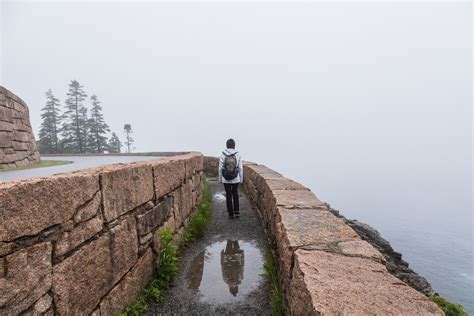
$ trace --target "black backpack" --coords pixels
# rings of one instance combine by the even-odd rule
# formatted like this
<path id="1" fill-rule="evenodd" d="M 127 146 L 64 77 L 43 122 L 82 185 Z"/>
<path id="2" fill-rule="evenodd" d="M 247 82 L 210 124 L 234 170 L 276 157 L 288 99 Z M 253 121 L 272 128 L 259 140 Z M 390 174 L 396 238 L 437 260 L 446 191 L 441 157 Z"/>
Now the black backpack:
<path id="1" fill-rule="evenodd" d="M 223 166 L 222 171 L 222 175 L 225 179 L 229 181 L 235 179 L 239 173 L 239 168 L 237 164 L 237 162 L 236 153 L 229 155 L 225 155 L 227 154 L 223 153 L 225 157 Z"/>

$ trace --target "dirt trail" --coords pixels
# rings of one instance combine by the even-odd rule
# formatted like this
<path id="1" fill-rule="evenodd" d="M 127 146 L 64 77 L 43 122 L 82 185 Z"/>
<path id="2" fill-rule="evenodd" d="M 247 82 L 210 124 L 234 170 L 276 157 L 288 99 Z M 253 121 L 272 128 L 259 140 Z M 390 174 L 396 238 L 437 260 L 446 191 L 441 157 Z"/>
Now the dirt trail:
<path id="1" fill-rule="evenodd" d="M 225 201 L 224 187 L 214 179 L 208 179 L 210 189 L 213 195 L 212 210 L 212 216 L 204 238 L 190 245 L 182 256 L 180 270 L 165 297 L 165 303 L 152 306 L 149 311 L 149 315 L 172 314 L 201 315 L 233 315 L 237 314 L 246 315 L 267 315 L 272 314 L 269 299 L 270 286 L 264 275 L 263 265 L 265 254 L 265 236 L 256 210 L 252 209 L 247 198 L 240 187 L 240 218 L 228 219 Z"/>

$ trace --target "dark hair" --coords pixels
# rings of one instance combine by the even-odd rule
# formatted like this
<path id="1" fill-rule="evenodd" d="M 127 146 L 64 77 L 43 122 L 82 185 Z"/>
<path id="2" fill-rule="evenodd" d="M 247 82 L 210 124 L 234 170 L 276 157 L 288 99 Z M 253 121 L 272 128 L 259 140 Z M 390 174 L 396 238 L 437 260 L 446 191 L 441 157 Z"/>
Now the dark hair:
<path id="1" fill-rule="evenodd" d="M 229 149 L 230 148 L 235 149 L 235 141 L 232 139 L 228 139 L 226 143 L 226 147 Z"/>

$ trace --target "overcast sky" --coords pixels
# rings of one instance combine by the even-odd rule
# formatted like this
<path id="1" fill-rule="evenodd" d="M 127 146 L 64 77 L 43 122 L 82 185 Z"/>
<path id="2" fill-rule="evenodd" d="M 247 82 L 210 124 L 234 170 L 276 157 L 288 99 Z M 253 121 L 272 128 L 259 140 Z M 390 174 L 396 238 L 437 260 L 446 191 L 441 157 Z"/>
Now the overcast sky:
<path id="1" fill-rule="evenodd" d="M 306 172 L 294 168 L 310 168 L 307 162 L 294 165 L 296 151 L 302 153 L 307 161 L 318 160 L 318 168 L 330 170 L 334 173 L 365 169 L 414 168 L 427 174 L 440 173 L 467 183 L 472 173 L 472 93 L 471 2 L 367 3 L 233 3 L 93 2 L 36 2 L 4 1 L 2 7 L 2 84 L 24 99 L 28 104 L 35 133 L 39 130 L 41 109 L 45 102 L 44 92 L 50 88 L 63 102 L 71 79 L 79 80 L 89 95 L 96 94 L 103 103 L 105 119 L 123 140 L 123 124 L 130 123 L 134 129 L 135 151 L 166 150 L 198 150 L 208 154 L 219 154 L 227 137 L 234 137 L 246 159 L 267 163 L 304 181 Z"/>

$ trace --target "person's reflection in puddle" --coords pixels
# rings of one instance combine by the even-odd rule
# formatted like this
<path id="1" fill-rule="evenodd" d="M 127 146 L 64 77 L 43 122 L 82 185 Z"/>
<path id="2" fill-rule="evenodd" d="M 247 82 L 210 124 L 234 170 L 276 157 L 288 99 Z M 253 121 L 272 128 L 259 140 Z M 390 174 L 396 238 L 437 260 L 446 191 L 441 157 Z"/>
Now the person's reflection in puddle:
<path id="1" fill-rule="evenodd" d="M 243 278 L 244 266 L 244 251 L 240 249 L 238 241 L 234 240 L 227 240 L 226 248 L 221 251 L 221 266 L 223 279 L 228 286 L 230 293 L 234 296 L 236 296 L 238 292 L 238 286 L 240 285 Z"/>

